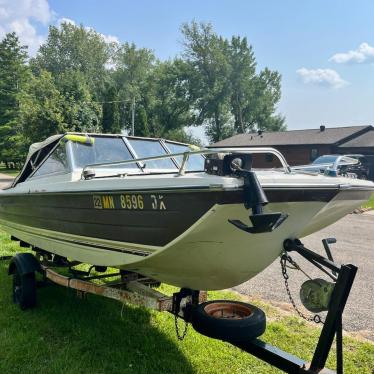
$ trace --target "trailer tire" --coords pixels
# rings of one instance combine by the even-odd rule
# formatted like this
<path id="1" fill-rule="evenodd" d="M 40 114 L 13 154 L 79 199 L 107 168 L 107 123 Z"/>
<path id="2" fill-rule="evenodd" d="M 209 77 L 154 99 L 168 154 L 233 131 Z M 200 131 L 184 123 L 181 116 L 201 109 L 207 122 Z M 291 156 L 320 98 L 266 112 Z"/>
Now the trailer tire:
<path id="1" fill-rule="evenodd" d="M 266 317 L 264 312 L 257 307 L 247 303 L 224 300 L 215 300 L 200 304 L 193 310 L 192 317 L 192 324 L 195 330 L 204 335 L 213 338 L 231 342 L 246 341 L 252 340 L 263 334 L 266 328 Z"/>
<path id="2" fill-rule="evenodd" d="M 22 311 L 24 310 L 32 308 L 36 306 L 36 283 L 35 272 L 31 272 L 26 274 L 21 274 L 16 267 L 14 274 L 13 275 L 13 303 L 18 304 Z"/>

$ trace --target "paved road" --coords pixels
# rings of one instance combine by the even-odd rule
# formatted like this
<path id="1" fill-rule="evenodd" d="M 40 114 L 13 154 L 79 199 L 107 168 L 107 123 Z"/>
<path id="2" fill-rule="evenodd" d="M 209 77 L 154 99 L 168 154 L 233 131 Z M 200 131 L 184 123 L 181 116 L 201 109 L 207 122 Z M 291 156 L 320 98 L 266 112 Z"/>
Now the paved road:
<path id="1" fill-rule="evenodd" d="M 321 239 L 329 237 L 336 237 L 338 242 L 332 246 L 334 259 L 339 262 L 355 264 L 359 269 L 344 314 L 343 321 L 345 330 L 358 333 L 363 336 L 374 341 L 374 214 L 350 214 L 331 226 L 302 240 L 305 246 L 318 249 L 319 253 L 324 254 Z M 253 279 L 234 288 L 238 292 L 248 295 L 260 297 L 264 299 L 282 303 L 289 303 L 281 273 L 279 261 L 278 260 Z M 296 300 L 300 302 L 298 297 L 299 287 L 306 278 L 300 271 L 290 271 L 291 290 Z M 321 277 L 322 273 L 302 259 L 298 254 L 291 256 L 313 277 Z M 284 308 L 291 309 L 291 304 L 283 304 Z"/>

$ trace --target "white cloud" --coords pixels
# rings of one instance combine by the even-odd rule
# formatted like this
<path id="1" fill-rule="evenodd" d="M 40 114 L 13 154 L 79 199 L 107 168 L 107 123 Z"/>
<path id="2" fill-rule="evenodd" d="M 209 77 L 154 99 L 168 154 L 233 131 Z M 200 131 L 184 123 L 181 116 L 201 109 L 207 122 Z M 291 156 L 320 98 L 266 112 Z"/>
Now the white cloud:
<path id="1" fill-rule="evenodd" d="M 308 69 L 304 67 L 297 70 L 296 72 L 305 84 L 312 84 L 330 87 L 333 88 L 341 88 L 349 83 L 343 80 L 340 76 L 335 70 L 329 69 Z"/>
<path id="2" fill-rule="evenodd" d="M 0 0 L 0 40 L 4 37 L 7 32 L 16 32 L 22 44 L 28 45 L 30 55 L 34 55 L 42 42 L 44 41 L 45 37 L 39 34 L 34 24 L 39 24 L 45 26 L 49 24 L 54 19 L 54 13 L 50 8 L 47 0 Z"/>
<path id="3" fill-rule="evenodd" d="M 4 38 L 5 34 L 9 32 L 16 32 L 22 45 L 27 45 L 30 57 L 35 55 L 39 47 L 46 40 L 46 35 L 37 30 L 41 26 L 47 27 L 50 24 L 56 24 L 58 27 L 63 22 L 75 25 L 77 23 L 73 20 L 68 18 L 61 18 L 56 21 L 56 15 L 49 5 L 48 0 L 0 0 L 0 40 Z M 119 40 L 116 36 L 103 34 L 99 33 L 107 43 L 115 43 L 119 44 Z M 85 27 L 88 30 L 93 28 Z"/>
<path id="4" fill-rule="evenodd" d="M 342 64 L 347 63 L 359 63 L 370 62 L 374 60 L 374 47 L 372 47 L 367 43 L 365 42 L 360 44 L 356 50 L 351 50 L 345 53 L 338 53 L 333 55 L 329 60 L 338 63 Z"/>

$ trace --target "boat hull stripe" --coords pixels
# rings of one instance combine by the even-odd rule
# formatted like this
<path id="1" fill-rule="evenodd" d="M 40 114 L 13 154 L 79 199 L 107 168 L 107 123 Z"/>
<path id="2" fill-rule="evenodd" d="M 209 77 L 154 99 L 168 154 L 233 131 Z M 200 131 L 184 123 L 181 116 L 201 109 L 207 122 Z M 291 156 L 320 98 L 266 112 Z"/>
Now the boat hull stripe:
<path id="1" fill-rule="evenodd" d="M 177 191 L 158 193 L 131 191 L 126 190 L 113 192 L 99 191 L 84 194 L 80 193 L 16 194 L 0 195 L 0 219 L 7 222 L 40 229 L 88 238 L 94 238 L 116 242 L 156 247 L 163 247 L 182 234 L 216 204 L 243 204 L 243 189 L 231 190 L 233 191 L 213 190 L 204 191 L 192 190 L 182 194 Z M 339 189 L 311 189 L 265 189 L 269 202 L 274 203 L 310 202 L 314 201 L 323 202 L 331 201 L 339 192 Z M 347 190 L 340 193 L 351 193 L 352 199 L 358 199 L 366 191 L 351 191 Z"/>

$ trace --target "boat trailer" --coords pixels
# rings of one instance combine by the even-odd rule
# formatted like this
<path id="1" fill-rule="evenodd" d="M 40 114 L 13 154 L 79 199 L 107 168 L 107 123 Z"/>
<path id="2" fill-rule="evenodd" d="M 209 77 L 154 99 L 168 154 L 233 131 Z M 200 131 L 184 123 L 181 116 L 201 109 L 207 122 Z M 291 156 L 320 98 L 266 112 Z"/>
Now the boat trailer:
<path id="1" fill-rule="evenodd" d="M 245 342 L 231 343 L 239 348 L 280 369 L 288 373 L 332 373 L 343 374 L 343 347 L 342 324 L 342 315 L 354 281 L 357 271 L 357 267 L 351 264 L 343 265 L 336 264 L 333 260 L 329 246 L 330 243 L 336 242 L 336 239 L 323 239 L 323 243 L 328 259 L 306 248 L 298 239 L 293 240 L 289 239 L 284 242 L 284 249 L 286 253 L 294 251 L 296 252 L 323 271 L 328 268 L 332 273 L 337 275 L 336 283 L 333 290 L 324 324 L 316 346 L 312 360 L 308 363 L 301 359 L 258 339 Z M 324 368 L 333 343 L 334 337 L 336 337 L 336 372 Z"/>
<path id="2" fill-rule="evenodd" d="M 30 253 L 20 253 L 13 257 L 9 256 L 0 257 L 0 260 L 10 260 L 9 273 L 14 275 L 13 288 L 13 300 L 20 305 L 21 309 L 26 309 L 36 305 L 36 286 L 35 273 L 39 272 L 43 277 L 43 284 L 48 280 L 59 285 L 76 290 L 79 297 L 83 297 L 87 294 L 94 294 L 117 300 L 124 303 L 128 303 L 153 309 L 157 311 L 168 311 L 176 317 L 176 326 L 178 338 L 182 341 L 187 331 L 186 327 L 183 334 L 179 334 L 177 318 L 181 318 L 187 323 L 191 322 L 197 331 L 201 333 L 203 329 L 195 327 L 193 319 L 194 310 L 207 300 L 207 293 L 203 291 L 196 291 L 183 288 L 172 296 L 167 296 L 153 288 L 161 284 L 155 280 L 135 273 L 120 270 L 114 273 L 91 275 L 91 271 L 95 269 L 98 273 L 104 273 L 107 268 L 91 266 L 87 272 L 74 268 L 79 262 L 69 262 L 64 258 L 53 256 L 33 247 L 36 252 L 36 256 Z M 346 303 L 358 268 L 352 264 L 344 265 L 336 264 L 333 260 L 329 245 L 336 239 L 324 239 L 323 244 L 328 258 L 322 256 L 305 247 L 298 239 L 289 239 L 284 242 L 285 255 L 291 252 L 296 252 L 318 268 L 333 277 L 335 281 L 322 330 L 315 349 L 313 357 L 310 363 L 277 348 L 257 337 L 243 340 L 231 339 L 228 334 L 227 338 L 216 337 L 229 343 L 271 365 L 288 373 L 335 373 L 335 372 L 325 368 L 326 361 L 336 336 L 336 373 L 343 374 L 343 355 L 342 314 Z M 54 267 L 68 268 L 70 275 L 63 275 L 53 269 Z M 97 282 L 111 278 L 117 278 L 101 284 Z"/>

